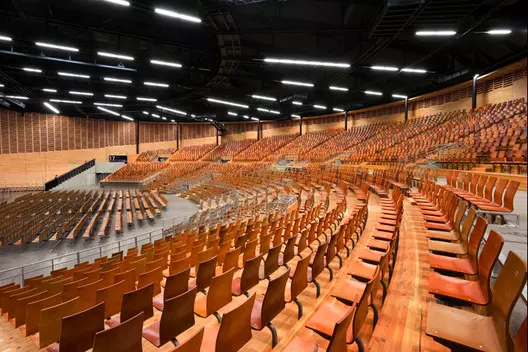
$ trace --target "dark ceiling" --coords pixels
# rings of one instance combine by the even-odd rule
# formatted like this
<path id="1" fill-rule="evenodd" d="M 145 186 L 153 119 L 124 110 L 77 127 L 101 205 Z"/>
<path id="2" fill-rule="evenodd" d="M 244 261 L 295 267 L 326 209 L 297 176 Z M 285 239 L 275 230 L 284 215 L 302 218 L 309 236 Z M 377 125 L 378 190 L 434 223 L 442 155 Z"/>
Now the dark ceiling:
<path id="1" fill-rule="evenodd" d="M 488 71 L 526 56 L 526 1 L 476 0 L 245 0 L 178 0 L 129 0 L 131 6 L 122 6 L 106 0 L 3 0 L 0 10 L 0 36 L 11 37 L 12 41 L 0 41 L 0 88 L 7 96 L 27 96 L 25 111 L 50 113 L 42 103 L 51 99 L 82 101 L 82 104 L 52 103 L 65 115 L 120 119 L 96 108 L 94 102 L 121 104 L 123 107 L 106 107 L 141 121 L 159 121 L 155 117 L 141 113 L 145 111 L 179 121 L 199 121 L 209 117 L 218 121 L 243 121 L 242 115 L 279 120 L 291 118 L 292 114 L 305 116 L 333 112 L 333 108 L 354 109 L 393 101 L 392 94 L 416 95 L 466 80 L 475 74 Z M 305 67 L 264 63 L 265 57 L 342 62 L 350 64 L 349 68 Z M 202 23 L 188 22 L 155 14 L 154 8 L 164 8 L 199 17 Z M 428 70 L 426 74 L 378 71 L 370 69 L 372 65 L 421 68 Z M 414 35 L 417 30 L 455 30 L 457 34 L 451 37 L 421 37 Z M 79 48 L 77 53 L 38 47 L 34 42 L 44 42 Z M 208 102 L 209 97 L 250 105 L 248 110 Z M 283 85 L 280 80 L 294 80 L 314 83 L 314 88 Z M 133 61 L 98 56 L 101 51 L 133 56 Z M 181 68 L 152 65 L 152 59 L 181 63 Z M 187 112 L 187 116 L 158 111 L 157 104 Z M 497 28 L 512 29 L 509 35 L 493 36 L 483 32 Z M 89 80 L 59 76 L 58 71 L 90 75 Z M 145 86 L 144 81 L 167 83 L 169 88 Z M 104 76 L 129 80 L 131 84 L 104 81 Z M 253 94 L 275 97 L 277 102 L 254 99 Z M 366 96 L 365 90 L 381 91 L 383 96 Z M 156 98 L 157 102 L 136 101 L 138 96 Z M 92 92 L 93 96 L 71 95 L 70 91 Z M 348 87 L 348 92 L 329 90 L 329 86 Z M 281 115 L 258 111 L 258 107 L 279 111 Z M 127 100 L 107 98 L 105 94 L 126 96 Z M 23 71 L 24 67 L 41 69 L 41 73 Z M 327 110 L 314 109 L 313 104 L 325 105 Z M 292 105 L 292 99 L 302 101 L 303 106 Z M 43 88 L 57 89 L 57 93 L 43 92 Z M 227 115 L 228 111 L 240 113 L 238 117 Z"/>

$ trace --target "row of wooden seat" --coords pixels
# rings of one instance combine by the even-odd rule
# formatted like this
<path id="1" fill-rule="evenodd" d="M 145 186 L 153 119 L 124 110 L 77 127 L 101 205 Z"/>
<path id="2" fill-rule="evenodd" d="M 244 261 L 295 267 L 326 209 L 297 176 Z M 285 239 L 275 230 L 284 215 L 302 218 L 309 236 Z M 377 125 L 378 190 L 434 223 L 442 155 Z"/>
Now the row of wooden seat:
<path id="1" fill-rule="evenodd" d="M 163 169 L 169 165 L 166 163 L 140 162 L 133 162 L 135 163 L 130 163 L 124 166 L 108 176 L 102 181 L 107 182 L 141 182 L 145 180 L 159 172 Z"/>
<path id="2" fill-rule="evenodd" d="M 287 135 L 278 135 L 276 136 L 263 138 L 252 145 L 236 156 L 234 157 L 233 161 L 260 161 L 278 149 L 295 139 L 298 136 L 295 134 L 289 134 Z"/>
<path id="3" fill-rule="evenodd" d="M 179 150 L 175 153 L 170 156 L 169 161 L 198 161 L 214 149 L 216 148 L 216 144 L 199 144 L 201 145 L 196 145 L 184 147 Z"/>
<path id="4" fill-rule="evenodd" d="M 257 140 L 250 139 L 246 140 L 236 141 L 227 142 L 222 144 L 216 148 L 203 158 L 203 160 L 215 161 L 221 158 L 227 158 L 227 160 L 232 160 L 235 156 L 239 154 L 256 142 Z"/>

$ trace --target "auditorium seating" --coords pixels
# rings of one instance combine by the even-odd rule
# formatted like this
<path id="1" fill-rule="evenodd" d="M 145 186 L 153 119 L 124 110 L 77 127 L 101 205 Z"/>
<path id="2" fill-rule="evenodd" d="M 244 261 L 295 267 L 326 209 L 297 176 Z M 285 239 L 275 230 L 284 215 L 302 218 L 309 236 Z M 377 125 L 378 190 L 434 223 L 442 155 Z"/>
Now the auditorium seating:
<path id="1" fill-rule="evenodd" d="M 259 161 L 263 159 L 267 156 L 271 154 L 278 149 L 294 140 L 298 136 L 295 134 L 290 134 L 286 135 L 278 135 L 276 136 L 263 138 L 252 145 L 239 154 L 233 159 L 236 161 Z"/>
<path id="2" fill-rule="evenodd" d="M 287 144 L 281 148 L 275 151 L 264 160 L 272 161 L 270 160 L 278 160 L 284 158 L 292 158 L 295 160 L 305 160 L 308 156 L 311 150 L 321 144 L 338 135 L 339 131 L 333 130 L 324 130 L 322 131 L 306 133 Z"/>
<path id="3" fill-rule="evenodd" d="M 214 144 L 199 144 L 201 145 L 196 145 L 184 147 L 180 149 L 175 153 L 170 156 L 169 161 L 195 161 L 199 160 L 214 149 L 217 146 Z"/>
<path id="4" fill-rule="evenodd" d="M 250 140 L 245 140 L 228 142 L 222 144 L 216 148 L 206 156 L 203 160 L 214 161 L 220 158 L 227 158 L 228 161 L 234 158 L 234 157 L 242 152 L 256 142 L 256 140 Z"/>
<path id="5" fill-rule="evenodd" d="M 102 182 L 142 182 L 151 177 L 166 167 L 169 164 L 163 163 L 137 162 L 126 165 L 112 174 L 105 178 Z"/>

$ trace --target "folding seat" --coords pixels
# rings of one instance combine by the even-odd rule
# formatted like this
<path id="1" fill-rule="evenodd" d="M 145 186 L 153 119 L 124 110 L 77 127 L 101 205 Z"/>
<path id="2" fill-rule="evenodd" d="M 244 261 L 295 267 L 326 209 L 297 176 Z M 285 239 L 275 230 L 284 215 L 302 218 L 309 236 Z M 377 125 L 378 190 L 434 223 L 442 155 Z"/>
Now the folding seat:
<path id="1" fill-rule="evenodd" d="M 368 281 L 369 282 L 375 279 L 378 275 L 378 268 L 379 270 L 380 283 L 383 290 L 383 297 L 382 301 L 384 302 L 388 289 L 388 285 L 384 278 L 388 275 L 388 282 L 390 283 L 392 273 L 391 272 L 390 262 L 391 248 L 385 252 L 376 252 L 382 254 L 379 256 L 370 258 L 369 256 L 354 261 L 348 268 L 347 274 L 360 281 L 364 282 Z"/>
<path id="2" fill-rule="evenodd" d="M 52 296 L 52 294 L 47 291 L 41 291 L 35 294 L 22 298 L 18 298 L 16 302 L 14 315 L 15 321 L 15 327 L 21 326 L 25 324 L 27 310 L 27 306 L 31 303 L 36 302 L 45 298 Z"/>
<path id="3" fill-rule="evenodd" d="M 210 287 L 213 277 L 215 276 L 216 270 L 217 257 L 213 257 L 205 261 L 198 264 L 198 268 L 196 278 L 189 282 L 189 288 L 197 287 L 198 290 L 204 292 L 206 288 Z"/>
<path id="4" fill-rule="evenodd" d="M 281 253 L 282 244 L 280 244 L 270 249 L 269 250 L 264 261 L 264 269 L 263 278 L 268 278 L 269 280 L 269 276 L 279 269 L 280 265 L 279 264 L 279 257 Z"/>
<path id="5" fill-rule="evenodd" d="M 123 272 L 124 273 L 119 273 L 114 276 L 114 283 L 118 283 L 119 282 L 124 281 L 124 292 L 128 292 L 132 291 L 136 289 L 136 270 L 134 267 L 133 269 Z"/>
<path id="6" fill-rule="evenodd" d="M 489 316 L 484 316 L 471 312 L 434 303 L 429 303 L 427 320 L 426 333 L 434 338 L 464 346 L 477 350 L 488 351 L 514 351 L 514 345 L 510 333 L 510 321 L 514 307 L 526 283 L 526 264 L 515 252 L 509 252 L 506 260 L 495 282 L 491 297 Z"/>
<path id="7" fill-rule="evenodd" d="M 184 257 L 179 259 L 175 259 L 178 254 L 175 255 L 171 255 L 171 261 L 169 265 L 168 269 L 166 269 L 162 272 L 165 277 L 172 275 L 173 275 L 184 270 L 191 267 L 191 257 L 189 256 L 184 255 Z"/>
<path id="8" fill-rule="evenodd" d="M 503 246 L 504 240 L 497 232 L 491 230 L 478 260 L 478 265 L 477 269 L 478 281 L 473 281 L 442 275 L 435 272 L 431 272 L 429 278 L 429 292 L 435 295 L 456 299 L 479 305 L 487 305 L 491 296 L 490 287 L 490 281 L 493 268 Z"/>
<path id="9" fill-rule="evenodd" d="M 234 278 L 232 282 L 232 288 L 231 288 L 233 296 L 239 296 L 243 294 L 249 296 L 248 291 L 259 283 L 259 273 L 260 265 L 262 261 L 262 255 L 257 256 L 257 257 L 250 259 L 245 262 L 241 276 Z"/>
<path id="10" fill-rule="evenodd" d="M 446 254 L 457 255 L 466 255 L 468 252 L 468 245 L 470 230 L 476 218 L 476 212 L 474 208 L 470 208 L 467 215 L 461 230 L 459 238 L 455 241 L 451 242 L 446 241 L 452 238 L 448 234 L 445 238 L 440 237 L 439 233 L 434 234 L 435 238 L 430 238 L 428 243 L 429 251 L 442 253 Z"/>
<path id="11" fill-rule="evenodd" d="M 502 194 L 500 199 L 500 203 L 496 201 L 494 196 L 494 202 L 490 204 L 480 205 L 480 203 L 476 203 L 476 206 L 481 210 L 494 212 L 507 213 L 512 213 L 514 206 L 514 197 L 520 185 L 520 182 L 511 180 L 508 185 L 504 194 L 504 202 L 502 202 Z"/>
<path id="12" fill-rule="evenodd" d="M 278 262 L 280 266 L 284 266 L 283 265 L 287 267 L 287 263 L 292 260 L 295 256 L 295 245 L 297 240 L 297 236 L 293 236 L 288 239 L 284 248 L 283 252 L 280 253 L 279 256 Z"/>
<path id="13" fill-rule="evenodd" d="M 58 352 L 58 350 L 76 352 L 83 352 L 92 347 L 95 335 L 97 332 L 104 331 L 104 303 L 101 303 L 86 310 L 67 316 L 62 319 L 62 323 L 59 342 L 47 348 L 47 352 Z"/>
<path id="14" fill-rule="evenodd" d="M 195 300 L 197 291 L 195 287 L 173 298 L 165 300 L 164 307 L 160 320 L 159 320 L 144 328 L 142 333 L 143 337 L 157 347 L 160 347 L 170 341 L 177 342 L 176 337 L 193 326 L 195 321 L 193 310 L 193 304 Z"/>
<path id="15" fill-rule="evenodd" d="M 147 259 L 148 258 L 144 257 L 143 258 L 130 262 L 131 268 L 134 268 L 135 270 L 136 277 L 135 280 L 137 281 L 140 275 L 145 272 L 146 268 Z"/>
<path id="16" fill-rule="evenodd" d="M 205 318 L 213 314 L 220 322 L 220 317 L 218 310 L 232 301 L 232 296 L 231 292 L 233 277 L 235 271 L 234 267 L 228 271 L 212 278 L 209 290 L 206 294 L 197 295 L 194 305 L 194 312 L 199 316 Z"/>
<path id="17" fill-rule="evenodd" d="M 80 301 L 80 297 L 73 298 L 74 299 L 60 303 L 54 306 L 43 308 L 40 312 L 38 331 L 38 344 L 39 348 L 43 348 L 59 340 L 61 336 L 62 318 L 68 316 L 79 311 Z M 25 326 L 28 327 L 29 320 Z M 102 322 L 105 317 L 101 317 Z M 104 313 L 103 309 L 102 313 Z"/>
<path id="18" fill-rule="evenodd" d="M 123 295 L 122 304 L 120 311 L 120 315 L 118 317 L 114 317 L 105 321 L 106 325 L 113 327 L 118 326 L 123 321 L 125 321 L 142 312 L 143 312 L 143 319 L 146 320 L 150 318 L 154 315 L 152 303 L 153 290 L 154 290 L 153 284 L 149 285 L 133 291 L 128 292 Z"/>
<path id="19" fill-rule="evenodd" d="M 467 207 L 467 203 L 459 199 L 458 203 L 458 207 L 455 214 L 453 230 L 449 231 L 435 230 L 428 230 L 425 236 L 433 240 L 446 241 L 456 242 L 463 238 L 467 239 L 467 236 L 472 225 L 475 219 L 476 213 L 474 209 L 472 208 L 469 209 L 461 229 L 462 220 L 464 216 Z"/>
<path id="20" fill-rule="evenodd" d="M 22 292 L 10 294 L 7 298 L 7 303 L 3 311 L 3 315 L 7 317 L 7 320 L 11 320 L 15 317 L 15 313 L 18 301 L 30 296 L 46 291 L 38 288 L 31 288 Z"/>
<path id="21" fill-rule="evenodd" d="M 477 272 L 478 263 L 477 262 L 477 254 L 482 239 L 486 231 L 487 224 L 483 217 L 478 217 L 473 228 L 471 235 L 468 242 L 467 249 L 468 254 L 466 258 L 461 258 L 444 255 L 429 253 L 429 264 L 432 269 L 448 271 L 448 272 L 457 273 L 468 275 L 475 275 Z M 474 213 L 474 208 L 469 209 Z M 469 230 L 471 224 L 468 227 Z"/>
<path id="22" fill-rule="evenodd" d="M 183 271 L 167 277 L 165 288 L 162 296 L 159 295 L 153 298 L 153 306 L 157 309 L 162 311 L 164 306 L 164 302 L 168 299 L 175 297 L 187 291 L 191 288 L 189 284 L 189 272 L 190 268 Z"/>
<path id="23" fill-rule="evenodd" d="M 112 285 L 107 286 L 97 290 L 96 295 L 96 304 L 104 303 L 104 314 L 105 318 L 109 318 L 119 312 L 121 308 L 123 295 L 125 292 L 125 282 L 121 281 Z"/>
<path id="24" fill-rule="evenodd" d="M 34 290 L 34 287 L 30 286 L 23 287 L 17 286 L 15 285 L 14 287 L 10 287 L 4 291 L 0 294 L 1 303 L 0 307 L 3 315 L 7 313 L 8 312 L 9 302 L 9 297 L 17 295 L 26 292 Z"/>
<path id="25" fill-rule="evenodd" d="M 203 352 L 213 352 L 217 351 L 228 352 L 235 352 L 240 350 L 252 337 L 250 319 L 255 299 L 255 294 L 253 294 L 237 307 L 227 312 L 222 316 L 221 323 L 211 326 L 206 326 L 200 351 Z"/>
<path id="26" fill-rule="evenodd" d="M 170 352 L 200 352 L 202 342 L 204 333 L 204 327 L 201 327 L 195 331 L 191 336 L 184 341 L 180 342 L 176 348 L 171 350 Z"/>
<path id="27" fill-rule="evenodd" d="M 427 230 L 453 231 L 455 227 L 455 217 L 458 209 L 462 208 L 466 206 L 465 202 L 455 197 L 452 205 L 449 206 L 449 211 L 447 215 L 447 222 L 432 222 L 426 221 L 425 226 Z"/>

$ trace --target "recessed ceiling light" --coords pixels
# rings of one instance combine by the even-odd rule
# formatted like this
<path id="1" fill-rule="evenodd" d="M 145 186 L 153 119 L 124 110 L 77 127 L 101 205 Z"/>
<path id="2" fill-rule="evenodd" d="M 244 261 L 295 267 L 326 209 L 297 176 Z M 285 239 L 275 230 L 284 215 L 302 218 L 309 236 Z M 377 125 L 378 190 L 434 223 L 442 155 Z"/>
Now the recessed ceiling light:
<path id="1" fill-rule="evenodd" d="M 317 105 L 313 105 L 313 107 L 318 109 L 325 110 L 328 108 L 325 106 L 319 105 L 315 104 Z"/>
<path id="2" fill-rule="evenodd" d="M 197 23 L 201 23 L 202 21 L 200 18 L 177 12 L 160 8 L 155 8 L 155 13 L 156 13 L 170 17 L 180 19 L 186 21 Z"/>
<path id="3" fill-rule="evenodd" d="M 350 68 L 351 65 L 347 63 L 341 63 L 322 61 L 299 60 L 287 59 L 269 58 L 265 58 L 263 62 L 271 63 L 286 64 L 306 66 L 312 66 L 331 67 L 346 68 Z"/>
<path id="4" fill-rule="evenodd" d="M 47 88 L 43 88 L 42 91 L 52 93 L 57 93 L 57 90 L 55 89 Z"/>
<path id="5" fill-rule="evenodd" d="M 64 72 L 58 72 L 58 75 L 62 76 L 71 77 L 87 79 L 88 79 L 91 77 L 88 75 L 74 73 Z"/>
<path id="6" fill-rule="evenodd" d="M 179 110 L 163 106 L 157 105 L 156 108 L 167 111 L 182 115 L 186 116 L 187 114 L 186 112 Z"/>
<path id="7" fill-rule="evenodd" d="M 25 96 L 9 95 L 8 95 L 5 97 L 12 99 L 24 100 L 28 100 L 29 98 Z"/>
<path id="8" fill-rule="evenodd" d="M 248 109 L 249 107 L 248 105 L 231 102 L 213 98 L 207 98 L 207 101 L 215 103 L 221 104 L 238 107 Z"/>
<path id="9" fill-rule="evenodd" d="M 253 95 L 250 97 L 257 99 L 265 100 L 270 101 L 276 101 L 277 99 L 272 97 L 259 95 Z"/>
<path id="10" fill-rule="evenodd" d="M 139 101 L 143 101 L 156 102 L 157 100 L 156 98 L 142 97 L 137 97 L 135 98 Z"/>
<path id="11" fill-rule="evenodd" d="M 399 94 L 392 94 L 392 97 L 397 98 L 406 99 L 407 97 L 407 96 Z"/>
<path id="12" fill-rule="evenodd" d="M 424 69 L 420 69 L 406 68 L 402 68 L 401 70 L 402 72 L 415 73 L 426 73 L 428 72 Z"/>
<path id="13" fill-rule="evenodd" d="M 388 71 L 396 71 L 400 70 L 396 67 L 387 66 L 383 66 L 375 65 L 376 66 L 371 66 L 371 69 L 375 70 Z"/>
<path id="14" fill-rule="evenodd" d="M 302 102 L 296 101 L 292 101 L 293 106 L 294 105 L 301 106 L 303 105 Z"/>
<path id="15" fill-rule="evenodd" d="M 73 91 L 69 91 L 69 94 L 75 95 L 92 96 L 95 94 L 89 92 Z"/>
<path id="16" fill-rule="evenodd" d="M 133 82 L 130 80 L 125 79 L 121 79 L 110 77 L 104 77 L 105 82 L 106 81 L 122 83 L 126 83 L 129 84 Z"/>
<path id="17" fill-rule="evenodd" d="M 124 6 L 130 6 L 130 3 L 128 1 L 122 0 L 103 0 L 103 1 Z"/>
<path id="18" fill-rule="evenodd" d="M 181 64 L 173 62 L 170 62 L 158 60 L 150 60 L 151 63 L 157 65 L 167 66 L 171 67 L 180 68 L 183 66 Z"/>
<path id="19" fill-rule="evenodd" d="M 169 84 L 156 82 L 147 81 L 143 84 L 147 86 L 151 86 L 167 88 L 169 87 Z"/>
<path id="20" fill-rule="evenodd" d="M 56 107 L 51 104 L 47 102 L 45 102 L 42 104 L 48 108 L 48 109 L 57 114 L 60 114 L 60 112 Z"/>
<path id="21" fill-rule="evenodd" d="M 486 32 L 487 34 L 494 35 L 507 35 L 512 33 L 512 30 L 508 29 L 494 29 Z"/>
<path id="22" fill-rule="evenodd" d="M 124 107 L 120 104 L 106 103 L 95 102 L 94 105 L 99 106 L 118 107 Z"/>
<path id="23" fill-rule="evenodd" d="M 372 91 L 368 91 L 368 90 L 364 92 L 365 94 L 372 95 L 381 96 L 382 94 L 382 92 Z"/>
<path id="24" fill-rule="evenodd" d="M 80 50 L 74 47 L 65 46 L 42 42 L 36 42 L 35 44 L 40 47 L 62 50 L 72 52 L 77 52 Z"/>
<path id="25" fill-rule="evenodd" d="M 6 41 L 11 42 L 12 40 L 12 38 L 7 36 L 0 35 L 0 41 Z"/>
<path id="26" fill-rule="evenodd" d="M 449 30 L 445 30 L 433 31 L 428 30 L 424 31 L 417 31 L 416 34 L 418 36 L 452 36 L 456 34 L 456 31 Z"/>
<path id="27" fill-rule="evenodd" d="M 22 69 L 27 72 L 42 73 L 42 70 L 41 69 L 31 68 L 26 67 L 22 68 Z"/>
<path id="28" fill-rule="evenodd" d="M 280 83 L 287 85 L 292 85 L 308 87 L 314 87 L 314 84 L 305 82 L 294 81 L 288 80 L 284 80 Z"/>
<path id="29" fill-rule="evenodd" d="M 63 100 L 55 99 L 50 99 L 51 102 L 61 103 L 72 104 L 82 104 L 82 101 Z"/>
<path id="30" fill-rule="evenodd" d="M 97 110 L 98 109 L 102 111 L 106 112 L 115 116 L 120 116 L 120 114 L 116 112 L 109 109 L 104 108 L 104 107 L 97 106 Z"/>
<path id="31" fill-rule="evenodd" d="M 119 95 L 105 94 L 104 96 L 108 98 L 119 99 L 127 99 L 127 97 L 125 96 Z"/>
<path id="32" fill-rule="evenodd" d="M 134 58 L 130 56 L 118 54 L 106 52 L 98 52 L 96 53 L 100 56 L 114 58 L 131 61 L 135 60 L 134 59 Z"/>
<path id="33" fill-rule="evenodd" d="M 329 89 L 332 90 L 339 91 L 343 91 L 347 92 L 349 89 L 344 87 L 332 86 L 330 86 Z"/>

